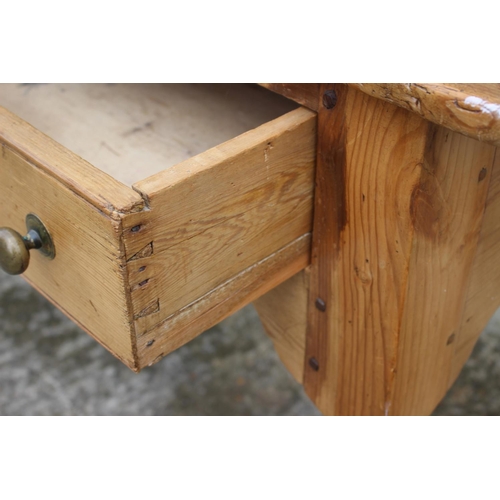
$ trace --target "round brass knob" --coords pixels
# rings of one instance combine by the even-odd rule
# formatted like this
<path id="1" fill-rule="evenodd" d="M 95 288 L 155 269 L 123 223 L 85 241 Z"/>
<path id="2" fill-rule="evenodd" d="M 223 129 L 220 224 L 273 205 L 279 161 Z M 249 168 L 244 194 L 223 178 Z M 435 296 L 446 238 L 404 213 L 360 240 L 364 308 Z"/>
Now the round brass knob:
<path id="1" fill-rule="evenodd" d="M 37 216 L 33 214 L 28 214 L 26 218 L 27 234 L 23 237 L 16 231 L 10 228 L 0 228 L 0 266 L 6 273 L 14 275 L 21 274 L 27 269 L 30 259 L 30 250 L 35 249 L 39 250 L 47 257 L 51 259 L 55 258 L 55 250 L 52 239 L 45 226 Z"/>

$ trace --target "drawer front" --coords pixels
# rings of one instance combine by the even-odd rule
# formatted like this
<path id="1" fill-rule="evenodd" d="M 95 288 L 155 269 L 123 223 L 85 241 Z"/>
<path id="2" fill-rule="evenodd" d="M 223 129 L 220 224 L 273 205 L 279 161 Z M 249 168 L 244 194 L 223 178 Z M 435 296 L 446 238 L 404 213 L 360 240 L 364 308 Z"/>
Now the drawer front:
<path id="1" fill-rule="evenodd" d="M 25 278 L 58 307 L 131 368 L 137 370 L 151 364 L 304 268 L 309 262 L 312 216 L 316 129 L 316 114 L 304 108 L 300 108 L 138 183 L 131 189 L 111 178 L 7 111 L 0 111 L 0 140 L 2 151 L 0 166 L 0 199 L 6 208 L 0 215 L 0 224 L 24 233 L 24 217 L 31 212 L 39 216 L 52 234 L 57 254 L 52 262 L 34 250 Z"/>

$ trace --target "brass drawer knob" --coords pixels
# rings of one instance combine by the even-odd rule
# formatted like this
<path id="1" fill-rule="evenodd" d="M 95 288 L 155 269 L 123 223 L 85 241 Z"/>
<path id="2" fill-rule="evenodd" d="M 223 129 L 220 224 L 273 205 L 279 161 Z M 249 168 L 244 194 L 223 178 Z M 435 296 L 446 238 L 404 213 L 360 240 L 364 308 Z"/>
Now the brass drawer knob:
<path id="1" fill-rule="evenodd" d="M 55 258 L 55 250 L 51 236 L 42 221 L 35 214 L 28 214 L 26 218 L 27 234 L 23 237 L 16 231 L 10 228 L 0 228 L 0 266 L 6 273 L 14 275 L 21 274 L 27 269 L 30 259 L 30 255 L 29 250 L 34 249 L 38 250 L 47 257 L 51 259 Z"/>

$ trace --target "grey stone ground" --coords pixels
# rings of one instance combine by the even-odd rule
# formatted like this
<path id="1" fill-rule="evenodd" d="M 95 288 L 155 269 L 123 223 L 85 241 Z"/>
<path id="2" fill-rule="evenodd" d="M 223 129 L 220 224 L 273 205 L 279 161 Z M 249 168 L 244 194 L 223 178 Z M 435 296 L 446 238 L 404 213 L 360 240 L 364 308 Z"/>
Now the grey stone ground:
<path id="1" fill-rule="evenodd" d="M 280 362 L 252 307 L 248 307 L 210 330 L 150 368 L 138 374 L 133 373 L 76 326 L 20 278 L 8 276 L 2 273 L 0 277 L 0 415 L 316 415 L 320 414 Z M 435 415 L 500 415 L 500 314 L 497 314 L 486 330 L 458 381 L 436 411 Z"/>

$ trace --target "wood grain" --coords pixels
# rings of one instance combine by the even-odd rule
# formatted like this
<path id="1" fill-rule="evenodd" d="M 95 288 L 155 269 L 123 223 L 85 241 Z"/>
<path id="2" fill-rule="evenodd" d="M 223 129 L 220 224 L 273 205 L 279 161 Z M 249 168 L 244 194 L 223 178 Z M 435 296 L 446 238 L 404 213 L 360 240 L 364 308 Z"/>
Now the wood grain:
<path id="1" fill-rule="evenodd" d="M 319 102 L 318 100 L 318 96 L 320 88 L 320 84 L 314 83 L 290 83 L 286 84 L 280 83 L 261 83 L 260 85 L 295 101 L 300 104 L 307 107 L 312 110 L 317 111 Z"/>
<path id="2" fill-rule="evenodd" d="M 311 231 L 315 150 L 316 115 L 303 107 L 294 111 L 135 185 L 148 204 L 148 211 L 124 216 L 124 241 L 137 336 L 141 336 L 152 330 L 171 316 L 292 242 Z"/>
<path id="3" fill-rule="evenodd" d="M 350 84 L 356 88 L 367 94 L 397 105 L 416 113 L 426 119 L 455 131 L 462 133 L 478 140 L 500 145 L 500 84 L 435 84 L 423 83 L 421 84 Z"/>
<path id="4" fill-rule="evenodd" d="M 305 269 L 253 302 L 266 331 L 273 341 L 276 350 L 284 365 L 299 383 L 303 383 L 304 362 L 306 345 L 307 311 L 309 288 L 309 270 Z"/>
<path id="5" fill-rule="evenodd" d="M 140 195 L 82 159 L 4 108 L 0 108 L 0 140 L 19 153 L 28 161 L 55 179 L 74 193 L 88 202 L 99 210 L 115 219 L 120 219 L 120 214 L 141 211 L 144 207 L 144 202 Z"/>
<path id="6" fill-rule="evenodd" d="M 493 314 L 500 305 L 500 153 L 497 147 L 492 168 L 485 167 L 491 174 L 490 182 L 481 232 L 467 290 L 465 304 L 460 327 L 457 333 L 452 371 L 450 376 L 449 385 L 454 382 L 471 353 L 474 346 L 480 334 Z M 488 181 L 485 174 L 484 181 Z"/>
<path id="7" fill-rule="evenodd" d="M 391 392 L 396 362 L 398 335 L 413 233 L 411 207 L 412 193 L 420 175 L 428 124 L 416 115 L 368 96 L 344 85 L 324 85 L 321 92 L 335 88 L 339 100 L 333 109 L 320 108 L 318 116 L 318 145 L 315 207 L 306 359 L 304 380 L 307 393 L 323 413 L 343 415 L 384 414 L 387 399 Z M 315 307 L 317 297 L 327 303 L 325 312 Z M 319 369 L 315 371 L 308 361 L 312 357 L 318 361 Z"/>
<path id="8" fill-rule="evenodd" d="M 3 182 L 1 198 L 14 200 L 1 222 L 22 232 L 24 216 L 33 211 L 44 220 L 56 239 L 57 259 L 52 262 L 33 263 L 26 275 L 27 279 L 61 309 L 134 370 L 139 369 L 165 353 L 164 345 L 180 345 L 304 268 L 308 264 L 311 227 L 316 115 L 304 107 L 137 184 L 134 191 L 100 171 L 6 110 L 0 113 L 0 138 L 4 145 L 2 170 Z M 171 339 L 163 345 L 155 334 L 165 331 L 166 318 Z M 144 356 L 137 353 L 138 340 L 144 352 Z M 159 342 L 151 349 L 150 339 Z M 79 105 L 88 101 L 78 98 Z M 89 129 L 88 119 L 83 125 Z"/>
<path id="9" fill-rule="evenodd" d="M 161 359 L 165 355 L 181 346 L 243 307 L 261 296 L 291 277 L 309 264 L 309 258 L 311 239 L 311 234 L 307 233 L 271 255 L 256 263 L 187 306 L 181 309 L 137 338 L 137 347 L 140 367 L 150 366 Z"/>
<path id="10" fill-rule="evenodd" d="M 430 414 L 448 388 L 457 336 L 473 261 L 479 237 L 494 154 L 494 147 L 425 121 L 414 113 L 343 86 L 324 86 L 324 90 L 335 88 L 338 96 L 337 105 L 332 110 L 320 109 L 318 119 L 317 193 L 315 207 L 305 374 L 305 387 L 312 399 L 324 413 L 346 415 L 412 415 Z M 318 296 L 326 303 L 324 310 L 314 306 Z"/>
<path id="11" fill-rule="evenodd" d="M 105 214 L 86 199 L 12 149 L 3 136 L 0 140 L 1 153 L 0 162 L 0 197 L 2 204 L 0 215 L 0 226 L 9 226 L 24 235 L 26 231 L 25 215 L 32 212 L 39 216 L 46 225 L 53 238 L 56 249 L 55 260 L 49 260 L 37 251 L 32 251 L 29 267 L 23 276 L 60 309 L 133 370 L 137 368 L 133 345 L 132 324 L 127 305 L 127 280 L 123 247 L 121 243 L 121 222 Z M 49 144 L 40 144 L 40 150 L 26 155 L 30 158 L 42 151 L 50 154 Z M 60 151 L 56 149 L 54 154 L 57 160 Z"/>
<path id="12" fill-rule="evenodd" d="M 256 85 L 238 84 L 44 84 L 38 85 L 0 84 L 0 104 L 90 163 L 128 186 L 222 143 L 294 109 L 297 105 Z M 99 173 L 92 188 L 97 194 L 103 174 Z"/>
<path id="13" fill-rule="evenodd" d="M 399 343 L 396 382 L 393 396 L 388 402 L 390 414 L 403 415 L 426 415 L 431 413 L 448 390 L 456 341 L 462 317 L 467 288 L 480 233 L 495 148 L 441 127 L 432 127 L 427 143 L 427 148 L 420 181 L 412 196 L 412 212 L 414 232 L 405 303 L 402 318 Z"/>

